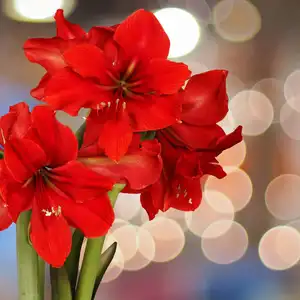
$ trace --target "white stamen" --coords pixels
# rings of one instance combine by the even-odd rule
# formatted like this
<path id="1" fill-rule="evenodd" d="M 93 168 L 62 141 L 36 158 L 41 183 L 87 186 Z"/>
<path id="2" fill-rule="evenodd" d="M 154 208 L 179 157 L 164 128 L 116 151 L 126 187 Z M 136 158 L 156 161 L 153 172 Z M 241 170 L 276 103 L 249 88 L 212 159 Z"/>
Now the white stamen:
<path id="1" fill-rule="evenodd" d="M 189 198 L 188 202 L 191 204 L 192 204 L 192 198 Z"/>
<path id="2" fill-rule="evenodd" d="M 123 102 L 122 105 L 124 111 L 126 108 L 126 102 Z"/>
<path id="3" fill-rule="evenodd" d="M 59 205 L 56 210 L 54 207 L 51 207 L 51 210 L 43 209 L 42 208 L 42 212 L 46 215 L 44 216 L 49 217 L 53 215 L 57 217 L 61 215 L 61 208 Z"/>
<path id="4" fill-rule="evenodd" d="M 176 195 L 176 198 L 179 198 L 180 194 L 178 192 Z"/>
<path id="5" fill-rule="evenodd" d="M 188 196 L 187 195 L 187 190 L 184 190 L 184 197 Z"/>
<path id="6" fill-rule="evenodd" d="M 108 102 L 107 105 L 109 109 L 111 105 L 111 102 Z"/>
<path id="7" fill-rule="evenodd" d="M 6 142 L 3 130 L 1 127 L 1 134 L 4 145 Z"/>

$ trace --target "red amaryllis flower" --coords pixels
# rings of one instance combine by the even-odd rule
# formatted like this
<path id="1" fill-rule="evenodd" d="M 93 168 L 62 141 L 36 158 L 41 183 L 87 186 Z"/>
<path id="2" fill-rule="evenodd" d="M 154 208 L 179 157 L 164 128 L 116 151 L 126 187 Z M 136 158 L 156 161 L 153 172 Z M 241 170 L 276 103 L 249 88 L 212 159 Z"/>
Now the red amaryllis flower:
<path id="1" fill-rule="evenodd" d="M 63 68 L 68 67 L 67 63 L 64 59 L 63 55 L 66 50 L 75 45 L 82 43 L 89 43 L 101 48 L 103 48 L 106 41 L 112 37 L 117 25 L 111 26 L 96 26 L 91 28 L 89 32 L 85 32 L 79 25 L 71 23 L 64 18 L 63 9 L 58 9 L 55 15 L 57 33 L 56 37 L 50 38 L 32 38 L 27 40 L 24 45 L 25 56 L 32 62 L 39 64 L 45 68 L 47 72 L 42 79 L 37 87 L 31 91 L 31 95 L 38 100 L 42 100 L 44 97 L 44 90 L 51 76 Z"/>
<path id="2" fill-rule="evenodd" d="M 112 38 L 107 40 L 102 48 L 88 43 L 81 43 L 67 49 L 62 55 L 62 60 L 69 66 L 56 72 L 50 79 L 43 82 L 44 90 L 44 100 L 56 109 L 61 109 L 75 116 L 81 107 L 86 107 L 96 109 L 100 117 L 104 120 L 102 136 L 99 141 L 106 154 L 114 160 L 118 160 L 125 154 L 132 139 L 132 132 L 140 131 L 155 130 L 166 127 L 176 122 L 179 116 L 180 108 L 177 95 L 178 91 L 191 74 L 185 64 L 172 62 L 167 60 L 170 42 L 161 25 L 153 14 L 144 10 L 138 10 L 117 27 Z"/>
<path id="3" fill-rule="evenodd" d="M 225 148 L 229 148 L 239 141 L 233 139 L 231 135 L 226 136 L 217 142 L 218 147 L 209 151 L 204 151 L 190 150 L 184 147 L 173 146 L 160 132 L 157 137 L 161 144 L 162 148 L 163 170 L 159 180 L 155 183 L 142 191 L 141 196 L 141 201 L 142 205 L 146 210 L 152 220 L 159 210 L 165 211 L 172 207 L 179 210 L 188 211 L 194 210 L 200 205 L 202 197 L 202 189 L 200 179 L 205 175 L 212 175 L 218 178 L 223 178 L 226 174 L 218 163 L 216 156 L 222 152 Z"/>
<path id="4" fill-rule="evenodd" d="M 70 251 L 71 245 L 71 236 L 70 225 L 79 229 L 88 237 L 100 236 L 106 233 L 114 220 L 114 213 L 107 194 L 113 185 L 113 181 L 92 171 L 76 160 L 78 144 L 76 138 L 70 129 L 57 121 L 53 111 L 45 106 L 39 106 L 34 108 L 30 116 L 31 123 L 26 134 L 22 138 L 16 137 L 5 138 L 3 166 L 1 185 L 3 195 L 9 214 L 15 222 L 20 213 L 28 209 L 32 209 L 30 237 L 34 248 L 43 259 L 55 267 L 62 266 Z"/>
<path id="5" fill-rule="evenodd" d="M 141 142 L 141 138 L 140 134 L 134 134 L 132 141 L 127 152 L 117 163 L 106 156 L 103 149 L 99 145 L 98 140 L 99 132 L 104 129 L 101 122 L 94 122 L 100 119 L 92 119 L 87 120 L 83 143 L 79 152 L 79 156 L 78 160 L 94 171 L 112 179 L 120 183 L 126 183 L 127 187 L 133 190 L 141 190 L 157 181 L 160 175 L 162 168 L 162 162 L 160 154 L 161 148 L 157 140 L 152 140 Z"/>
<path id="6" fill-rule="evenodd" d="M 228 97 L 226 91 L 226 79 L 228 72 L 224 70 L 215 70 L 195 75 L 189 80 L 184 90 L 180 94 L 182 101 L 182 108 L 181 123 L 172 125 L 161 132 L 176 145 L 183 146 L 193 149 L 205 149 L 209 147 L 214 147 L 217 140 L 225 135 L 224 131 L 217 123 L 225 117 L 228 111 Z M 238 129 L 237 136 L 241 137 Z"/>

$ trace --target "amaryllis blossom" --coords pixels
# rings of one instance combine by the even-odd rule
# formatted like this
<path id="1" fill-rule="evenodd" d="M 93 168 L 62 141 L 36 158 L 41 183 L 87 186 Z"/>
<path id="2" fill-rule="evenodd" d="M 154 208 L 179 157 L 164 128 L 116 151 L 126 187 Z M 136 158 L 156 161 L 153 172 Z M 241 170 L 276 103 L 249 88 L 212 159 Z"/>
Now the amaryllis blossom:
<path id="1" fill-rule="evenodd" d="M 10 109 L 12 110 L 9 114 L 1 118 L 2 132 L 2 138 L 4 149 L 4 159 L 0 161 L 1 165 L 1 175 L 0 186 L 7 211 L 12 220 L 16 222 L 20 213 L 27 210 L 32 209 L 30 232 L 30 238 L 34 248 L 41 257 L 50 264 L 56 267 L 62 266 L 70 251 L 72 238 L 70 226 L 78 228 L 88 237 L 96 237 L 106 234 L 114 219 L 114 213 L 107 194 L 112 188 L 114 181 L 92 171 L 76 160 L 78 149 L 78 144 L 75 136 L 70 129 L 57 121 L 53 110 L 45 106 L 36 106 L 30 114 L 26 104 L 22 103 Z M 16 111 L 18 112 L 14 122 L 11 122 Z"/>
<path id="2" fill-rule="evenodd" d="M 31 95 L 38 100 L 42 100 L 44 97 L 44 90 L 51 76 L 63 68 L 69 67 L 67 63 L 64 59 L 63 53 L 70 48 L 75 45 L 83 43 L 89 43 L 101 48 L 102 48 L 107 40 L 112 38 L 114 32 L 117 25 L 111 26 L 95 26 L 90 29 L 89 32 L 85 32 L 79 25 L 71 23 L 64 18 L 63 9 L 58 9 L 54 17 L 56 22 L 56 30 L 57 34 L 56 37 L 50 38 L 32 38 L 27 40 L 24 45 L 25 54 L 29 61 L 39 64 L 45 68 L 47 72 L 42 79 L 37 87 L 31 91 Z"/>
<path id="3" fill-rule="evenodd" d="M 114 180 L 119 183 L 125 183 L 129 189 L 138 190 L 143 189 L 157 181 L 162 171 L 162 160 L 160 155 L 161 149 L 160 145 L 157 140 L 152 140 L 141 142 L 141 138 L 140 134 L 134 134 L 132 141 L 127 152 L 117 163 L 106 156 L 104 150 L 99 147 L 98 140 L 99 133 L 103 128 L 101 122 L 94 122 L 100 119 L 92 118 L 87 120 L 83 143 L 79 152 L 79 156 L 78 160 L 85 164 L 86 166 L 99 173 Z"/>
<path id="4" fill-rule="evenodd" d="M 55 63 L 55 72 L 43 79 L 40 85 L 43 91 L 41 99 L 49 104 L 55 109 L 63 110 L 73 115 L 77 114 L 80 108 L 85 107 L 97 110 L 98 115 L 103 121 L 103 129 L 99 137 L 99 144 L 110 158 L 117 161 L 125 154 L 131 142 L 133 132 L 156 130 L 172 125 L 178 120 L 180 113 L 180 105 L 177 93 L 191 74 L 186 64 L 173 62 L 167 60 L 170 44 L 169 38 L 156 18 L 152 13 L 144 10 L 138 10 L 115 28 L 112 37 L 107 39 L 102 48 L 88 41 L 77 43 L 66 49 L 62 45 L 59 57 L 61 67 L 57 68 L 57 59 L 49 60 L 49 53 L 46 46 L 38 55 L 34 46 L 36 42 L 33 38 L 25 44 L 25 52 L 31 61 L 40 63 L 42 65 Z M 31 55 L 34 49 L 35 56 Z"/>
<path id="5" fill-rule="evenodd" d="M 224 131 L 217 123 L 225 117 L 228 111 L 228 99 L 226 91 L 226 83 L 227 71 L 219 70 L 215 70 L 193 76 L 186 85 L 185 89 L 180 92 L 180 96 L 182 100 L 182 108 L 181 123 L 173 125 L 157 132 L 156 137 L 161 144 L 162 148 L 163 169 L 160 179 L 154 184 L 143 191 L 141 195 L 141 201 L 143 206 L 147 211 L 151 220 L 159 210 L 165 211 L 171 207 L 182 210 L 193 210 L 197 208 L 201 202 L 202 194 L 200 180 L 204 175 L 212 175 L 218 178 L 226 176 L 216 157 L 225 150 L 242 141 L 241 126 L 227 136 Z"/>

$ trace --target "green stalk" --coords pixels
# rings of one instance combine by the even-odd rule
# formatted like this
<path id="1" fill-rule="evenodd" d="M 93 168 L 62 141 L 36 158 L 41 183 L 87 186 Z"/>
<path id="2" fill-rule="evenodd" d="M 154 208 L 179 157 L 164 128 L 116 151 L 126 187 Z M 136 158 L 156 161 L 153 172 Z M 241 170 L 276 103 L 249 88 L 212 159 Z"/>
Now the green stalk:
<path id="1" fill-rule="evenodd" d="M 59 268 L 54 268 L 50 266 L 51 287 L 52 293 L 52 300 L 72 300 L 72 293 L 68 275 L 66 271 L 65 267 Z"/>
<path id="2" fill-rule="evenodd" d="M 92 239 L 88 239 L 83 260 L 79 278 L 78 283 L 75 300 L 91 300 L 93 296 L 94 287 L 99 273 L 99 268 L 101 268 L 101 255 L 106 235 L 101 237 Z M 119 184 L 114 186 L 114 188 L 108 193 L 112 204 L 114 206 L 118 195 L 122 190 L 126 186 Z"/>
<path id="3" fill-rule="evenodd" d="M 31 211 L 26 211 L 21 214 L 18 219 L 16 226 L 17 261 L 18 267 L 19 300 L 44 300 L 44 263 L 38 256 L 36 252 L 32 247 L 29 242 L 28 231 L 31 215 Z"/>

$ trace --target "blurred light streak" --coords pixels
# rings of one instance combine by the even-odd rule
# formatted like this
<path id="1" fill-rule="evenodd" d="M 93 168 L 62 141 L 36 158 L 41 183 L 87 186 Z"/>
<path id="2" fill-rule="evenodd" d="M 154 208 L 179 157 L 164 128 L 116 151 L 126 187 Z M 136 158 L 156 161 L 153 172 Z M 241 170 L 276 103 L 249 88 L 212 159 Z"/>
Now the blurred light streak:
<path id="1" fill-rule="evenodd" d="M 225 220 L 215 222 L 208 227 L 205 231 L 202 240 L 201 244 L 202 250 L 207 259 L 215 263 L 220 264 L 229 264 L 241 259 L 246 252 L 248 247 L 248 235 L 246 231 L 243 226 L 236 222 Z M 211 236 L 210 231 L 215 232 L 222 232 L 224 227 L 229 227 L 229 230 L 222 234 L 217 235 L 217 237 L 210 238 L 212 237 L 207 238 L 206 236 Z"/>
<path id="2" fill-rule="evenodd" d="M 183 56 L 193 51 L 197 44 L 200 38 L 201 34 L 201 29 L 194 16 L 188 12 L 182 9 L 176 8 L 164 8 L 155 12 L 155 15 L 160 22 L 169 37 L 170 41 L 170 47 L 169 58 L 173 58 Z"/>
<path id="3" fill-rule="evenodd" d="M 261 239 L 259 245 L 259 255 L 261 260 L 266 267 L 273 270 L 285 270 L 290 268 L 297 264 L 300 258 L 300 234 L 296 229 L 289 226 L 278 226 L 272 228 L 265 233 Z"/>
<path id="4" fill-rule="evenodd" d="M 285 134 L 286 134 L 292 139 L 296 140 L 300 140 L 300 112 L 299 112 L 295 110 L 287 103 L 285 103 L 282 107 L 282 108 L 280 112 L 280 124 Z"/>
<path id="5" fill-rule="evenodd" d="M 262 93 L 267 96 L 270 100 L 274 109 L 274 114 L 273 123 L 278 123 L 280 120 L 280 111 L 282 107 L 285 103 L 284 90 L 284 82 L 278 79 L 274 78 L 264 78 L 256 83 L 251 89 Z"/>
<path id="6" fill-rule="evenodd" d="M 260 31 L 261 27 L 261 16 L 258 10 L 251 2 L 244 0 L 223 0 L 218 2 L 213 9 L 212 16 L 216 31 L 223 39 L 228 40 L 232 42 L 243 42 L 251 39 Z"/>
<path id="7" fill-rule="evenodd" d="M 300 78 L 300 70 L 295 70 L 287 77 L 285 82 L 284 85 L 284 95 L 287 102 L 291 107 L 300 113 L 300 84 L 299 86 Z"/>

